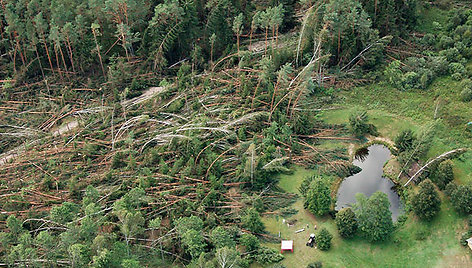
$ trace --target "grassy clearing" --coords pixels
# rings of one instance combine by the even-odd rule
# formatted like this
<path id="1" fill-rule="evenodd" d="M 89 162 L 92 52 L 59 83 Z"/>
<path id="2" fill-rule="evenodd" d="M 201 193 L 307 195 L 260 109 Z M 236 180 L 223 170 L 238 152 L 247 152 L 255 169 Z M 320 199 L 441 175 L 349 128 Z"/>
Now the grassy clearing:
<path id="1" fill-rule="evenodd" d="M 459 239 L 465 228 L 465 221 L 452 209 L 448 200 L 443 196 L 442 210 L 437 218 L 431 223 L 420 222 L 411 214 L 408 219 L 395 233 L 389 241 L 376 244 L 369 243 L 358 237 L 348 240 L 340 239 L 333 220 L 328 217 L 315 217 L 303 209 L 303 202 L 300 198 L 292 207 L 300 211 L 289 220 L 296 220 L 295 226 L 289 227 L 282 223 L 282 217 L 263 217 L 268 231 L 276 235 L 280 232 L 282 239 L 294 239 L 295 253 L 284 253 L 285 257 L 282 263 L 288 267 L 305 267 L 309 262 L 322 261 L 325 267 L 471 267 L 472 263 L 469 250 L 459 245 Z M 344 109 L 325 111 L 321 117 L 326 123 L 346 124 L 351 113 L 356 110 L 367 110 L 371 121 L 377 126 L 381 136 L 393 140 L 398 133 L 405 129 L 417 131 L 434 120 L 436 105 L 439 101 L 439 110 L 436 115 L 439 119 L 437 132 L 431 149 L 426 158 L 434 157 L 448 150 L 459 147 L 472 147 L 471 139 L 464 133 L 463 125 L 472 119 L 472 111 L 470 105 L 459 101 L 460 83 L 447 78 L 440 78 L 426 91 L 418 91 L 404 92 L 389 88 L 384 85 L 375 85 L 358 88 L 343 93 L 344 97 Z M 314 225 L 326 227 L 334 236 L 332 249 L 326 252 L 304 246 Z M 454 160 L 455 180 L 460 183 L 472 183 L 472 152 L 469 152 Z M 296 192 L 299 185 L 305 176 L 316 172 L 297 167 L 293 175 L 281 175 L 279 186 L 289 192 Z M 345 146 L 346 149 L 349 145 L 343 142 L 329 141 L 319 145 L 328 148 Z M 395 175 L 399 167 L 393 161 L 387 169 Z M 308 223 L 309 230 L 295 235 L 294 231 L 305 227 Z M 268 244 L 278 249 L 280 244 Z"/>
<path id="2" fill-rule="evenodd" d="M 295 225 L 288 228 L 281 217 L 263 217 L 268 232 L 276 235 L 280 232 L 282 239 L 294 239 L 294 253 L 284 253 L 285 259 L 281 262 L 287 267 L 304 267 L 312 261 L 322 261 L 325 267 L 448 267 L 452 266 L 463 267 L 472 265 L 467 249 L 460 246 L 458 240 L 465 225 L 461 219 L 451 208 L 448 202 L 443 203 L 441 214 L 431 223 L 423 223 L 411 216 L 403 226 L 399 228 L 390 241 L 382 243 L 371 244 L 358 237 L 348 240 L 341 239 L 338 234 L 333 220 L 328 217 L 315 217 L 303 209 L 303 202 L 300 198 L 292 207 L 300 211 L 289 220 L 296 220 Z M 314 225 L 325 227 L 334 235 L 332 248 L 326 252 L 305 246 L 309 235 L 313 230 Z M 292 192 L 298 188 L 304 177 L 317 172 L 299 168 L 291 175 L 281 175 L 279 184 L 284 190 Z M 298 229 L 305 228 L 308 223 L 309 229 L 297 234 L 293 233 Z M 280 244 L 266 244 L 269 246 L 278 249 Z"/>

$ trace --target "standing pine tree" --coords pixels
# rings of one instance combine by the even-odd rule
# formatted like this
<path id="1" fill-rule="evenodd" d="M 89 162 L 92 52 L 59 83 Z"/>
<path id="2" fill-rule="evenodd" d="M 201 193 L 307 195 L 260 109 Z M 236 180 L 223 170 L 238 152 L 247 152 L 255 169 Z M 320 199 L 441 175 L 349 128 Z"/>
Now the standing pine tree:
<path id="1" fill-rule="evenodd" d="M 317 215 L 323 215 L 329 212 L 332 203 L 331 192 L 329 185 L 326 181 L 320 178 L 315 178 L 311 183 L 307 191 L 305 201 L 305 207 L 309 209 L 313 213 Z"/>

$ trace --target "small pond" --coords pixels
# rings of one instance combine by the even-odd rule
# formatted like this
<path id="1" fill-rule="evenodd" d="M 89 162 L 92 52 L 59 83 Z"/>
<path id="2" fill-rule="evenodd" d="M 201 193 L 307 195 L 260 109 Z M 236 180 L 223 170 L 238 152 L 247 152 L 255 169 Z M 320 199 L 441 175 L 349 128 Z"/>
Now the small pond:
<path id="1" fill-rule="evenodd" d="M 356 201 L 355 195 L 358 193 L 363 193 L 369 197 L 375 192 L 380 191 L 387 194 L 390 202 L 390 209 L 394 221 L 396 220 L 402 211 L 400 198 L 394 189 L 394 183 L 383 176 L 383 165 L 389 160 L 391 156 L 389 149 L 382 145 L 375 144 L 362 151 L 358 152 L 354 161 L 353 164 L 361 168 L 363 171 L 344 179 L 339 188 L 337 196 L 336 210 L 352 206 Z"/>

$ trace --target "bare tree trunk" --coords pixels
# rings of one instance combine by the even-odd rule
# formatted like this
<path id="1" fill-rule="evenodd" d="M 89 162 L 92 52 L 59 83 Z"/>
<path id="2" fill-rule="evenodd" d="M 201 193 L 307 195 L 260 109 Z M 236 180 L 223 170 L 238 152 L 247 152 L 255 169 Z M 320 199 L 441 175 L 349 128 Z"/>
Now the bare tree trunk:
<path id="1" fill-rule="evenodd" d="M 54 75 L 54 72 L 55 74 L 51 59 L 48 48 L 47 43 L 43 32 L 40 33 L 41 35 L 44 47 L 45 48 L 48 59 L 49 64 L 52 71 Z"/>
<path id="2" fill-rule="evenodd" d="M 92 30 L 94 36 L 94 40 L 96 45 L 97 52 L 99 59 L 102 71 L 104 77 L 106 77 L 105 71 L 103 65 L 100 49 L 100 48 L 97 41 L 96 34 L 94 30 Z"/>
<path id="3" fill-rule="evenodd" d="M 75 72 L 75 67 L 73 58 L 73 54 L 70 42 L 69 36 L 66 35 L 67 46 L 68 48 L 69 53 L 69 57 L 71 62 L 73 72 Z"/>
<path id="4" fill-rule="evenodd" d="M 55 54 L 56 62 L 58 69 L 58 70 L 61 80 L 63 79 L 62 72 L 60 67 L 58 53 L 56 44 L 53 45 Z"/>
<path id="5" fill-rule="evenodd" d="M 65 60 L 63 52 L 61 46 L 59 46 L 59 50 L 61 55 L 62 60 L 65 71 L 68 72 L 68 70 Z"/>

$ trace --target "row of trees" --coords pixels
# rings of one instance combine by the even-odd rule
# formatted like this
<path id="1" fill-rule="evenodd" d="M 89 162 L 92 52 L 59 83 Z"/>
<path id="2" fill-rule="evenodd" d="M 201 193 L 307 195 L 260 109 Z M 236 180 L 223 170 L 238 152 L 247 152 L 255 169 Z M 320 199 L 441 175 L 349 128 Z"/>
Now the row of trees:
<path id="1" fill-rule="evenodd" d="M 206 60 L 212 61 L 221 55 L 231 53 L 235 42 L 239 53 L 241 37 L 249 38 L 249 45 L 258 33 L 264 36 L 266 52 L 269 36 L 274 38 L 273 46 L 277 45 L 280 30 L 286 31 L 296 25 L 294 17 L 297 4 L 294 0 L 272 1 L 263 7 L 256 3 L 225 0 L 212 1 L 206 4 L 195 1 L 166 0 L 159 3 L 147 0 L 131 1 L 127 0 L 99 1 L 64 1 L 46 0 L 14 1 L 2 1 L 0 12 L 0 32 L 5 41 L 0 44 L 0 52 L 8 57 L 10 62 L 9 70 L 4 70 L 4 76 L 16 76 L 25 78 L 48 74 L 87 74 L 108 75 L 108 67 L 118 57 L 124 57 L 127 64 L 141 62 L 142 70 L 152 70 L 163 73 L 167 72 L 165 67 L 181 60 L 191 58 L 196 66 L 203 67 Z M 351 61 L 362 53 L 364 66 L 372 67 L 379 62 L 381 48 L 386 43 L 378 38 L 390 35 L 398 36 L 404 33 L 404 26 L 412 27 L 415 23 L 416 0 L 402 1 L 389 0 L 379 3 L 368 0 L 330 0 L 325 3 L 317 2 L 312 4 L 303 23 L 297 54 L 302 51 L 302 60 L 306 62 L 316 47 L 322 48 L 324 57 L 329 56 L 328 65 L 344 67 L 358 61 Z M 366 57 L 368 50 L 372 50 L 371 56 Z"/>

